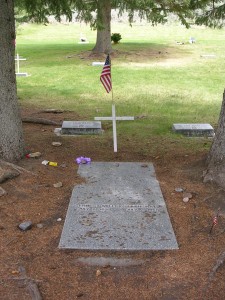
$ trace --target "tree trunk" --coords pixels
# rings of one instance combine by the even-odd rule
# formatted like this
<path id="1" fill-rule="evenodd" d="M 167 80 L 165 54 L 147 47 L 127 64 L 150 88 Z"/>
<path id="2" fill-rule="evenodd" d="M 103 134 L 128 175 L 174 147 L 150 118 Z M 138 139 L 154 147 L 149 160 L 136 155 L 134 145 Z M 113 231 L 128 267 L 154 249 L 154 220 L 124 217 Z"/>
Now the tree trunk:
<path id="1" fill-rule="evenodd" d="M 223 98 L 220 115 L 218 123 L 218 127 L 216 131 L 215 137 L 208 156 L 207 163 L 207 169 L 204 173 L 204 182 L 214 182 L 216 183 L 220 186 L 225 189 L 225 89 L 224 91 Z"/>
<path id="2" fill-rule="evenodd" d="M 92 53 L 103 53 L 108 54 L 112 52 L 111 37 L 111 1 L 109 0 L 99 0 L 98 2 L 97 17 L 97 35 L 96 44 L 92 51 L 94 52 Z"/>
<path id="3" fill-rule="evenodd" d="M 21 158 L 24 152 L 24 145 L 22 131 L 22 124 L 18 107 L 16 86 L 15 63 L 14 59 L 15 53 L 15 32 L 14 9 L 14 0 L 5 0 L 0 2 L 0 77 L 0 159 L 4 159 L 9 161 L 13 161 Z"/>

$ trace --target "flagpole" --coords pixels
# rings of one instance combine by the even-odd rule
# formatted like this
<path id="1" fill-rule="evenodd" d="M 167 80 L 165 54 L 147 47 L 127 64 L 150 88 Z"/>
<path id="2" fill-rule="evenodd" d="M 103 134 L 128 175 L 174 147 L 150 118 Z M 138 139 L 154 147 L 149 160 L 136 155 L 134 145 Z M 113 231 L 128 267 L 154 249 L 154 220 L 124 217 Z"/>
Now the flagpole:
<path id="1" fill-rule="evenodd" d="M 116 123 L 116 112 L 114 100 L 113 93 L 113 84 L 112 87 L 111 91 L 112 95 L 112 113 L 113 129 L 113 140 L 114 148 L 114 152 L 117 152 L 117 140 Z M 112 71 L 111 73 L 111 85 L 112 83 Z M 110 67 L 112 67 L 111 61 L 111 57 L 110 60 Z"/>
<path id="2" fill-rule="evenodd" d="M 111 86 L 112 100 L 112 104 L 114 104 L 113 90 L 112 79 L 112 64 L 110 54 L 108 54 L 110 59 L 110 67 L 111 71 L 110 69 L 111 77 Z"/>

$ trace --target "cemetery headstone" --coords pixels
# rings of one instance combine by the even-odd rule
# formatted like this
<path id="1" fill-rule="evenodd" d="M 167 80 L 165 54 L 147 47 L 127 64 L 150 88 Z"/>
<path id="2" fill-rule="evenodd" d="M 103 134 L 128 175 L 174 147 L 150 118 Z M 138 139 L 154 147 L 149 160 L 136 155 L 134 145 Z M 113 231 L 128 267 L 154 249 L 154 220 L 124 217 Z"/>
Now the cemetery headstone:
<path id="1" fill-rule="evenodd" d="M 193 124 L 195 123 L 185 124 L 180 123 L 178 124 L 173 124 L 172 129 L 175 133 L 183 134 L 183 135 L 191 137 L 213 137 L 214 135 L 214 131 L 213 127 L 209 124 Z"/>
<path id="2" fill-rule="evenodd" d="M 99 121 L 64 121 L 62 125 L 61 132 L 62 135 L 86 135 L 101 134 L 102 132 L 101 122 Z"/>
<path id="3" fill-rule="evenodd" d="M 72 194 L 65 221 L 59 245 L 60 249 L 117 250 L 159 250 L 178 249 L 178 246 L 159 184 L 156 177 L 153 165 L 151 163 L 123 162 L 93 162 L 90 164 L 83 164 L 79 165 L 78 174 L 85 178 L 85 183 L 75 187 Z"/>

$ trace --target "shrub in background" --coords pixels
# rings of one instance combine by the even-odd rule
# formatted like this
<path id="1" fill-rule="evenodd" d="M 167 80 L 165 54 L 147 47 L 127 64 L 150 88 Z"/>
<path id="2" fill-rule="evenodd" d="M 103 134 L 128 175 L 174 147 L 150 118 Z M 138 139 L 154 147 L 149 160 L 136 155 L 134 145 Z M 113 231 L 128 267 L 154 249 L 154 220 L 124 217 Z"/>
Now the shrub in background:
<path id="1" fill-rule="evenodd" d="M 117 33 L 113 33 L 111 36 L 111 41 L 115 42 L 113 43 L 115 44 L 120 43 L 118 42 L 122 39 L 121 34 Z"/>

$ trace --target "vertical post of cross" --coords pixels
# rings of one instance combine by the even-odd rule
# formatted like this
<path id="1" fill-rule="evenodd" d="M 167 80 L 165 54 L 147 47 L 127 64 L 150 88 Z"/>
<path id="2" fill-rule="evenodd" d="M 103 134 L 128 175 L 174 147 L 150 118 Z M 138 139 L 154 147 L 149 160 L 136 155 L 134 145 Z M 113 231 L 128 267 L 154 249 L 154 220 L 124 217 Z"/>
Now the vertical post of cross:
<path id="1" fill-rule="evenodd" d="M 114 152 L 117 152 L 117 140 L 116 123 L 116 112 L 114 100 L 113 95 L 112 77 L 112 71 L 111 73 L 112 65 L 110 57 L 110 54 L 107 55 L 109 55 L 110 65 L 111 81 L 111 86 L 112 102 L 112 114 L 113 130 L 113 138 Z"/>
<path id="2" fill-rule="evenodd" d="M 116 124 L 116 114 L 115 105 L 116 104 L 112 103 L 112 113 L 113 129 L 113 138 L 114 148 L 114 152 L 117 152 L 117 139 Z"/>

